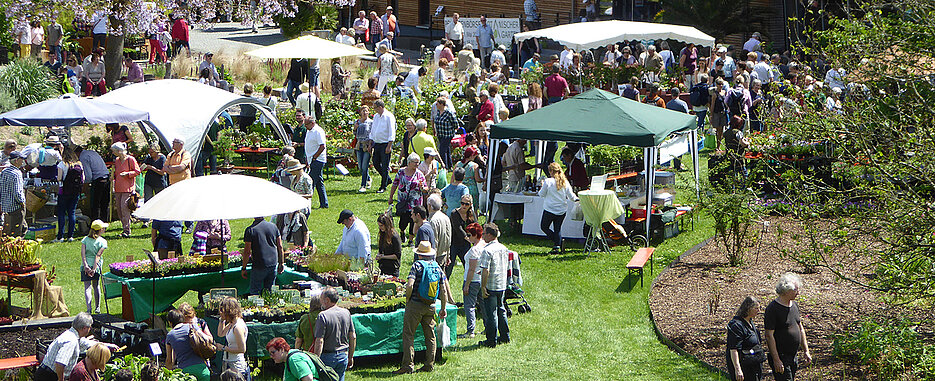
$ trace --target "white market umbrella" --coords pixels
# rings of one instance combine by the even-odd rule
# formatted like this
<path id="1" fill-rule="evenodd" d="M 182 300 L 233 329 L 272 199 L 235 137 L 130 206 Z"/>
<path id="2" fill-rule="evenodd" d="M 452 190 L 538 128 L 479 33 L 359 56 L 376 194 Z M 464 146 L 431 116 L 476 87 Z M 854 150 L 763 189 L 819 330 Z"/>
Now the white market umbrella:
<path id="1" fill-rule="evenodd" d="M 326 59 L 336 58 L 349 56 L 370 55 L 374 52 L 353 46 L 309 35 L 310 36 L 304 36 L 247 52 L 245 54 L 260 58 L 269 59 L 289 59 L 293 58 Z"/>
<path id="2" fill-rule="evenodd" d="M 196 221 L 216 219 L 242 219 L 288 213 L 309 207 L 309 200 L 284 187 L 256 177 L 240 175 L 208 175 L 185 180 L 168 187 L 153 197 L 132 214 L 139 218 L 173 221 Z"/>
<path id="3" fill-rule="evenodd" d="M 0 125 L 27 126 L 62 126 L 69 127 L 77 125 L 117 123 L 126 124 L 150 119 L 148 112 L 100 101 L 96 99 L 83 98 L 72 94 L 66 94 L 59 97 L 16 109 L 0 115 Z"/>

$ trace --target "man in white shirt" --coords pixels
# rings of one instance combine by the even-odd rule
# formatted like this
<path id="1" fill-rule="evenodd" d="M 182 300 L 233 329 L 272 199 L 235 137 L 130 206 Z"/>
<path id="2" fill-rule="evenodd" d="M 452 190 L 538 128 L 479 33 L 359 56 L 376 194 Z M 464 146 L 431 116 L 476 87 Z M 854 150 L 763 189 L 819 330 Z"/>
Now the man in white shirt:
<path id="1" fill-rule="evenodd" d="M 574 55 L 574 51 L 568 46 L 564 46 L 564 50 L 560 53 L 560 57 L 559 64 L 562 69 L 565 70 L 572 64 L 572 60 Z"/>
<path id="2" fill-rule="evenodd" d="M 318 195 L 320 206 L 323 209 L 328 208 L 328 201 L 323 179 L 323 168 L 327 162 L 326 139 L 325 133 L 321 126 L 316 123 L 316 114 L 313 112 L 307 115 L 304 121 L 307 131 L 305 141 L 306 156 L 309 164 L 309 174 L 313 181 L 313 185 Z"/>
<path id="3" fill-rule="evenodd" d="M 507 287 L 507 275 L 509 263 L 509 250 L 497 240 L 499 236 L 499 228 L 494 224 L 485 224 L 482 237 L 487 244 L 484 248 L 479 265 L 482 270 L 481 281 L 481 297 L 485 300 L 482 304 L 484 316 L 486 340 L 479 342 L 480 345 L 492 348 L 499 344 L 506 344 L 510 342 L 509 330 L 504 303 L 504 293 Z"/>
<path id="4" fill-rule="evenodd" d="M 733 83 L 735 77 L 738 73 L 738 69 L 736 64 L 733 58 L 726 53 L 728 52 L 727 48 L 722 46 L 717 51 L 718 60 L 721 60 L 724 64 L 723 68 L 725 80 L 729 82 L 729 83 Z"/>
<path id="5" fill-rule="evenodd" d="M 772 81 L 770 71 L 771 71 L 771 67 L 765 55 L 759 57 L 759 62 L 754 66 L 753 70 L 754 78 L 760 80 L 764 85 Z"/>
<path id="6" fill-rule="evenodd" d="M 749 40 L 746 41 L 743 45 L 743 49 L 748 52 L 752 52 L 757 51 L 761 44 L 761 40 L 762 38 L 759 32 L 754 32 Z"/>
<path id="7" fill-rule="evenodd" d="M 109 21 L 107 16 L 101 11 L 96 11 L 92 17 L 92 51 L 98 47 L 104 47 L 109 27 Z"/>
<path id="8" fill-rule="evenodd" d="M 362 10 L 358 13 L 358 18 L 354 20 L 353 25 L 355 36 L 357 41 L 364 42 L 366 41 L 366 36 L 368 32 L 369 26 L 369 21 L 366 17 L 366 12 Z"/>
<path id="9" fill-rule="evenodd" d="M 497 49 L 492 52 L 490 56 L 490 65 L 492 65 L 497 62 L 502 69 L 505 74 L 509 74 L 509 68 L 505 68 L 506 60 L 505 53 L 506 47 L 502 44 L 497 47 Z"/>
<path id="10" fill-rule="evenodd" d="M 435 65 L 438 65 L 439 60 L 442 52 L 445 46 L 447 39 L 443 37 L 440 41 L 439 45 L 436 46 L 434 50 L 434 55 L 433 60 Z"/>
<path id="11" fill-rule="evenodd" d="M 339 32 L 335 37 L 335 42 L 350 45 L 354 45 L 356 40 L 348 34 L 348 30 L 346 27 L 342 27 Z"/>
<path id="12" fill-rule="evenodd" d="M 388 34 L 388 33 L 392 33 L 396 34 L 398 30 L 397 18 L 393 13 L 393 6 L 387 6 L 386 9 L 385 14 L 381 16 L 384 36 Z M 388 48 L 392 51 L 392 45 Z"/>
<path id="13" fill-rule="evenodd" d="M 71 328 L 59 335 L 47 349 L 44 359 L 35 373 L 35 380 L 48 381 L 54 380 L 63 381 L 68 379 L 78 361 L 79 353 L 85 351 L 97 342 L 89 338 L 93 322 L 92 316 L 86 312 L 81 312 L 73 319 Z M 117 349 L 117 345 L 109 344 L 103 344 L 113 351 Z"/>
<path id="14" fill-rule="evenodd" d="M 299 87 L 301 94 L 295 97 L 296 104 L 295 105 L 295 109 L 303 111 L 306 115 L 315 115 L 315 105 L 317 98 L 314 93 L 310 92 L 307 84 L 303 83 Z"/>
<path id="15" fill-rule="evenodd" d="M 359 220 L 349 209 L 345 209 L 340 214 L 337 223 L 344 225 L 341 240 L 335 254 L 342 254 L 363 264 L 370 262 L 371 248 L 371 240 L 369 230 L 363 221 Z"/>
<path id="16" fill-rule="evenodd" d="M 411 69 L 406 76 L 403 85 L 412 89 L 417 96 L 421 96 L 421 90 L 419 86 L 419 79 L 427 73 L 427 69 L 423 66 L 416 66 Z"/>
<path id="17" fill-rule="evenodd" d="M 463 46 L 463 33 L 464 35 L 463 24 L 459 20 L 459 13 L 454 13 L 452 17 L 452 23 L 447 25 L 446 26 L 446 38 L 451 41 L 455 46 L 455 50 L 453 53 L 461 50 Z"/>
<path id="18" fill-rule="evenodd" d="M 396 120 L 394 115 L 389 111 L 385 109 L 385 104 L 381 98 L 374 102 L 374 112 L 370 136 L 370 140 L 374 142 L 373 149 L 373 163 L 377 170 L 381 176 L 381 185 L 377 193 L 384 193 L 391 180 L 388 171 L 391 153 L 396 134 Z"/>

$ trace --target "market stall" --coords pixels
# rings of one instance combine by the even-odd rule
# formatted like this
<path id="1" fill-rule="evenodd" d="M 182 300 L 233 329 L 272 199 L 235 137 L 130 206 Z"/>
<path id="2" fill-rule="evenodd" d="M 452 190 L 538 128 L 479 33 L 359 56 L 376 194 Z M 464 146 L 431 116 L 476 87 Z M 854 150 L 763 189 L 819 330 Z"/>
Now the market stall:
<path id="1" fill-rule="evenodd" d="M 579 95 L 492 126 L 490 134 L 490 157 L 498 157 L 502 155 L 498 150 L 500 139 L 524 139 L 546 141 L 560 141 L 592 144 L 625 145 L 642 147 L 644 152 L 645 190 L 652 190 L 654 182 L 657 147 L 675 132 L 687 132 L 689 136 L 697 193 L 699 176 L 697 133 L 694 129 L 696 124 L 694 116 L 633 101 L 600 89 L 593 89 Z M 653 192 L 649 191 L 643 196 L 647 205 L 652 205 Z M 493 165 L 488 166 L 487 189 L 491 189 L 490 182 Z M 651 219 L 645 219 L 645 230 L 649 236 Z M 540 219 L 536 218 L 535 225 Z"/>
<path id="2" fill-rule="evenodd" d="M 510 193 L 500 193 L 495 195 L 491 213 L 491 220 L 502 220 L 507 218 L 507 209 L 521 204 L 523 208 L 523 217 L 524 221 L 536 221 L 536 223 L 524 223 L 522 229 L 522 233 L 530 235 L 545 236 L 538 222 L 542 214 L 544 199 L 534 194 Z M 584 238 L 583 232 L 584 220 L 576 220 L 567 216 L 562 226 L 561 234 L 563 238 L 579 239 Z M 568 201 L 569 210 L 574 206 L 574 202 Z"/>
<path id="3" fill-rule="evenodd" d="M 632 40 L 662 40 L 671 39 L 708 47 L 713 47 L 715 42 L 714 38 L 693 27 L 680 25 L 626 21 L 610 20 L 582 23 L 574 23 L 513 34 L 518 45 L 529 38 L 547 38 L 576 50 L 601 48 L 607 45 Z"/>

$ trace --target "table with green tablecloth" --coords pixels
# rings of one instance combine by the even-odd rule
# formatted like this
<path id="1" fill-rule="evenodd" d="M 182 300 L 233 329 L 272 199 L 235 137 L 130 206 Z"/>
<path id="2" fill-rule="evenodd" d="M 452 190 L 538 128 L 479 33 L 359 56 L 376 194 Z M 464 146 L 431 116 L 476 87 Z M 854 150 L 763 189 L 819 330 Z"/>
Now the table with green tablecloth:
<path id="1" fill-rule="evenodd" d="M 352 315 L 357 338 L 355 357 L 401 353 L 404 308 L 393 312 L 357 314 Z M 295 341 L 295 333 L 299 321 L 279 323 L 260 323 L 255 321 L 247 323 L 248 331 L 246 356 L 254 358 L 269 357 L 264 347 L 270 340 L 276 337 L 282 337 L 292 346 Z M 456 327 L 458 306 L 448 304 L 446 309 L 447 313 L 445 321 L 450 329 L 450 341 L 453 345 L 457 339 Z M 425 350 L 424 339 L 421 327 L 416 330 L 414 346 L 416 351 Z M 216 337 L 218 342 L 225 343 L 226 340 L 217 336 L 218 321 L 216 317 L 207 317 L 207 322 L 212 332 Z M 436 310 L 440 310 L 440 304 L 436 304 Z"/>
<path id="2" fill-rule="evenodd" d="M 612 220 L 622 215 L 624 212 L 623 208 L 614 191 L 610 190 L 583 190 L 578 193 L 579 199 L 585 222 L 596 229 L 592 229 L 592 235 L 599 236 L 601 224 L 605 221 Z"/>
<path id="3" fill-rule="evenodd" d="M 104 282 L 104 293 L 106 298 L 120 297 L 123 293 L 122 286 L 126 286 L 128 293 L 129 300 L 132 304 L 133 320 L 140 321 L 149 318 L 153 310 L 153 286 L 158 290 L 155 295 L 155 312 L 160 312 L 169 307 L 189 291 L 196 291 L 200 293 L 206 293 L 213 288 L 236 288 L 239 294 L 245 294 L 249 288 L 249 279 L 244 279 L 241 275 L 239 266 L 227 270 L 189 275 L 171 276 L 156 278 L 154 283 L 152 278 L 126 278 L 115 275 L 110 272 L 103 274 Z M 308 276 L 304 273 L 297 272 L 287 267 L 285 271 L 277 276 L 277 285 L 290 284 L 296 280 L 309 280 Z"/>

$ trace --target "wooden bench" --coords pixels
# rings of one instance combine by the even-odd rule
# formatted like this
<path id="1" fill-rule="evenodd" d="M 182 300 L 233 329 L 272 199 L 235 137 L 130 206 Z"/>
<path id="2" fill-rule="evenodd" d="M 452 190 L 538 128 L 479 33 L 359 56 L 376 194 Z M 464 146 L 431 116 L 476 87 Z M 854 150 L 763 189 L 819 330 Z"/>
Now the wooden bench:
<path id="1" fill-rule="evenodd" d="M 29 356 L 21 357 L 0 359 L 0 371 L 3 371 L 17 369 L 33 367 L 39 365 L 38 359 L 34 356 Z"/>
<path id="2" fill-rule="evenodd" d="M 643 268 L 648 260 L 650 263 L 652 275 L 653 270 L 652 260 L 651 259 L 655 248 L 649 247 L 645 247 L 637 250 L 627 265 L 628 272 L 627 277 L 634 272 L 639 272 L 641 288 L 643 287 Z"/>

